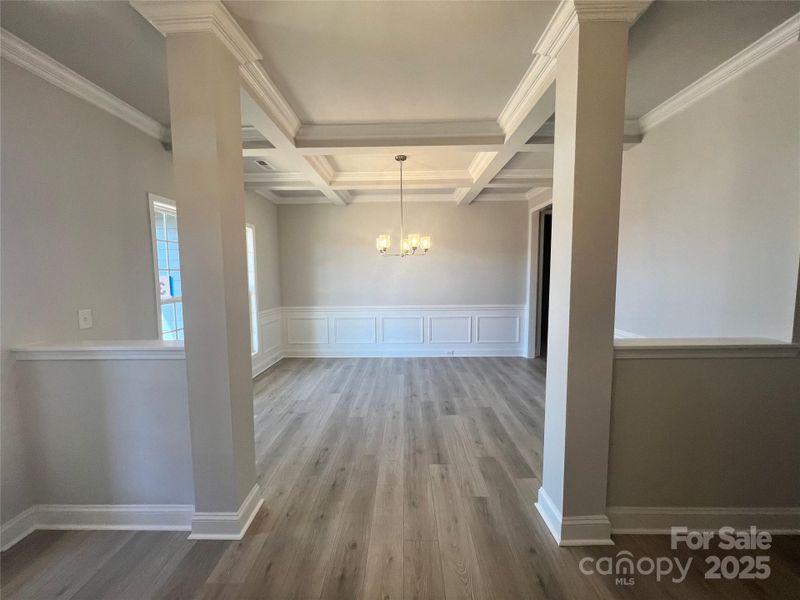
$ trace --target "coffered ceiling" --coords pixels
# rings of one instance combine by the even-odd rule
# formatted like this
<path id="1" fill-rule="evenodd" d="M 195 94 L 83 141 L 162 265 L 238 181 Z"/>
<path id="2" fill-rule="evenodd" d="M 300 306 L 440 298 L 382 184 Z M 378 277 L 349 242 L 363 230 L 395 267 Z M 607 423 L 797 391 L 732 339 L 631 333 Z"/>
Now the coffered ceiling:
<path id="1" fill-rule="evenodd" d="M 559 3 L 551 2 L 265 2 L 249 0 L 224 2 L 226 7 L 263 56 L 259 67 L 274 85 L 292 125 L 280 127 L 253 102 L 243 101 L 243 164 L 246 186 L 277 203 L 330 202 L 337 203 L 395 201 L 397 184 L 396 153 L 409 154 L 405 169 L 409 200 L 467 203 L 472 201 L 527 200 L 551 186 L 553 115 L 546 102 L 519 111 L 520 85 L 533 60 L 532 51 Z M 0 7 L 1 26 L 161 123 L 169 125 L 164 38 L 125 2 L 38 2 L 3 1 Z M 630 48 L 626 137 L 628 148 L 642 139 L 636 120 L 800 10 L 799 2 L 656 2 L 632 26 Z"/>

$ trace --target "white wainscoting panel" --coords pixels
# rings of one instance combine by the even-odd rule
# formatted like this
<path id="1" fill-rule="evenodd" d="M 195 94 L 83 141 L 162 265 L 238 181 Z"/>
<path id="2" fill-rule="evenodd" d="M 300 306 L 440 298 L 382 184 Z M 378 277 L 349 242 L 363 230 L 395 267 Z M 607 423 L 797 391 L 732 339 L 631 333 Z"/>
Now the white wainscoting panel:
<path id="1" fill-rule="evenodd" d="M 519 343 L 521 334 L 520 329 L 521 319 L 516 316 L 478 316 L 477 325 L 477 342 L 482 344 L 485 343 Z"/>
<path id="2" fill-rule="evenodd" d="M 487 306 L 483 305 L 426 306 L 283 307 L 281 311 L 283 322 L 283 345 L 280 355 L 290 357 L 304 357 L 327 356 L 337 357 L 398 356 L 406 357 L 423 356 L 524 356 L 524 348 L 521 342 L 527 309 L 524 305 Z"/>
<path id="3" fill-rule="evenodd" d="M 470 343 L 472 340 L 472 316 L 431 316 L 429 319 L 429 342 L 433 344 L 446 343 Z"/>
<path id="4" fill-rule="evenodd" d="M 287 329 L 287 336 L 286 341 L 289 345 L 304 344 L 327 344 L 329 341 L 329 326 L 328 319 L 323 317 L 287 317 L 286 323 Z"/>
<path id="5" fill-rule="evenodd" d="M 382 342 L 389 344 L 424 344 L 424 317 L 418 316 L 393 316 L 391 317 L 383 317 L 381 321 L 382 329 Z"/>
<path id="6" fill-rule="evenodd" d="M 283 355 L 283 325 L 281 307 L 277 307 L 259 312 L 259 352 L 252 357 L 253 378 L 257 376 L 281 359 Z"/>
<path id="7" fill-rule="evenodd" d="M 377 341 L 377 321 L 376 317 L 349 316 L 344 317 L 338 316 L 333 318 L 334 332 L 334 344 L 375 344 Z"/>

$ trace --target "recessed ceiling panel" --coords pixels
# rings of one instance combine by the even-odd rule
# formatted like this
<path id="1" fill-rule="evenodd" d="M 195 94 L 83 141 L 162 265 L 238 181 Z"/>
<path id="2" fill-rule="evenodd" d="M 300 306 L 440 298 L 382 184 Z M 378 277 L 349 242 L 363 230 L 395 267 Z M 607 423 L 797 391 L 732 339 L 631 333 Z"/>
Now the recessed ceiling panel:
<path id="1" fill-rule="evenodd" d="M 428 121 L 496 119 L 532 60 L 531 52 L 554 11 L 556 2 L 263 2 L 239 1 L 225 3 L 262 53 L 265 68 L 304 123 Z"/>

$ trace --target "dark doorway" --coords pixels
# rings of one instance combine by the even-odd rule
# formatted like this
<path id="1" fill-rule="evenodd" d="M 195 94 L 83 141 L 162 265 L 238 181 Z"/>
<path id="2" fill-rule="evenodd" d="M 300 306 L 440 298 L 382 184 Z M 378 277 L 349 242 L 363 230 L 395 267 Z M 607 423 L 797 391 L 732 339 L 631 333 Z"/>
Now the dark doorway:
<path id="1" fill-rule="evenodd" d="M 542 211 L 540 218 L 540 265 L 539 263 L 541 285 L 539 287 L 540 298 L 538 303 L 540 312 L 539 317 L 540 326 L 539 331 L 539 340 L 540 356 L 546 357 L 547 353 L 548 319 L 551 251 L 552 217 L 552 210 Z"/>

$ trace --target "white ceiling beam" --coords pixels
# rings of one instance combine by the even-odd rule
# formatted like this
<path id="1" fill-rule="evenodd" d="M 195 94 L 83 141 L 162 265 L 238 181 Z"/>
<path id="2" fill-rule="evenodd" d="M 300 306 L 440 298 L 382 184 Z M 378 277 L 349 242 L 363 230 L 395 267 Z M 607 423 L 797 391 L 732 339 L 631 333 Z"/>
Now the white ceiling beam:
<path id="1" fill-rule="evenodd" d="M 497 148 L 504 143 L 504 133 L 496 121 L 466 121 L 462 122 L 391 123 L 355 124 L 302 125 L 295 137 L 295 145 L 303 154 L 330 154 L 364 152 L 374 153 L 377 148 L 387 152 L 395 152 L 399 149 L 438 147 Z"/>
<path id="2" fill-rule="evenodd" d="M 541 74 L 538 90 L 538 101 L 531 106 L 526 115 L 514 119 L 514 129 L 506 139 L 506 143 L 500 151 L 492 153 L 479 153 L 470 165 L 469 170 L 473 177 L 474 182 L 460 198 L 458 202 L 462 206 L 467 205 L 476 199 L 479 195 L 505 167 L 511 159 L 540 127 L 552 116 L 555 106 L 555 90 L 553 69 L 549 68 Z"/>
<path id="3" fill-rule="evenodd" d="M 274 115 L 270 117 L 267 111 L 273 104 L 273 90 L 263 82 L 268 79 L 259 63 L 250 63 L 247 69 L 240 69 L 245 87 L 241 94 L 242 119 L 258 130 L 280 153 L 282 161 L 295 171 L 301 173 L 306 179 L 312 185 L 334 204 L 343 205 L 348 204 L 349 196 L 346 191 L 334 190 L 329 184 L 334 171 L 325 157 L 319 156 L 306 157 L 299 153 L 294 144 L 293 137 L 289 135 L 285 128 L 286 123 L 281 122 Z"/>
<path id="4" fill-rule="evenodd" d="M 440 171 L 405 171 L 403 175 L 405 189 L 450 189 L 458 187 L 471 185 L 472 179 L 468 171 L 450 170 Z M 384 171 L 382 172 L 343 172 L 335 173 L 330 183 L 334 189 L 386 189 L 399 188 L 399 171 Z"/>

